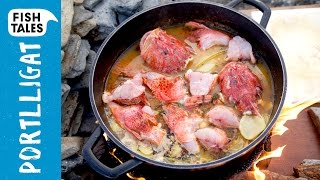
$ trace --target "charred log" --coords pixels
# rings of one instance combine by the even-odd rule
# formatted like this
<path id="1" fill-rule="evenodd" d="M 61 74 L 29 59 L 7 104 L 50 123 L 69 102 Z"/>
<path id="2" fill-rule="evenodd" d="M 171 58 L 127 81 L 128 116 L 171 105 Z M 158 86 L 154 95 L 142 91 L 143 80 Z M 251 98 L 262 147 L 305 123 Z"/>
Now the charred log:
<path id="1" fill-rule="evenodd" d="M 294 172 L 296 177 L 301 177 L 309 179 L 316 180 L 320 179 L 320 160 L 308 159 L 304 159 L 301 164 L 293 168 Z"/>

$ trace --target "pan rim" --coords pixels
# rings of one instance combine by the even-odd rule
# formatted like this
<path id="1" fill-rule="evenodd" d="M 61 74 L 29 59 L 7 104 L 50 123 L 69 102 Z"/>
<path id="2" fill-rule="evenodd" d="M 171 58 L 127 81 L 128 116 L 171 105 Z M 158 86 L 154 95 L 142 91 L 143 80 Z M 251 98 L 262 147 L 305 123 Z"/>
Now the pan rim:
<path id="1" fill-rule="evenodd" d="M 97 52 L 92 68 L 90 72 L 89 87 L 89 94 L 91 106 L 93 110 L 95 117 L 98 119 L 100 127 L 106 132 L 109 138 L 119 147 L 135 158 L 148 163 L 161 167 L 175 169 L 198 169 L 212 167 L 217 167 L 222 165 L 242 156 L 247 153 L 254 148 L 269 134 L 275 123 L 279 115 L 284 103 L 287 89 L 287 76 L 285 64 L 282 56 L 279 49 L 276 44 L 271 37 L 263 27 L 253 20 L 246 15 L 233 8 L 228 7 L 221 4 L 216 3 L 212 2 L 203 2 L 185 1 L 183 2 L 173 2 L 160 5 L 145 9 L 135 14 L 127 19 L 115 28 L 108 36 L 103 42 Z M 135 152 L 123 145 L 123 144 L 108 128 L 101 117 L 96 105 L 96 102 L 94 97 L 93 84 L 95 71 L 98 60 L 99 61 L 101 53 L 102 53 L 106 45 L 116 32 L 124 26 L 130 21 L 138 17 L 155 9 L 178 4 L 201 4 L 215 6 L 226 9 L 233 12 L 249 21 L 259 28 L 271 43 L 277 52 L 280 62 L 282 71 L 283 83 L 281 96 L 278 107 L 275 111 L 274 116 L 270 120 L 266 128 L 251 142 L 245 147 L 236 152 L 222 158 L 208 162 L 204 163 L 196 164 L 180 164 L 166 163 L 154 160 L 143 156 Z"/>

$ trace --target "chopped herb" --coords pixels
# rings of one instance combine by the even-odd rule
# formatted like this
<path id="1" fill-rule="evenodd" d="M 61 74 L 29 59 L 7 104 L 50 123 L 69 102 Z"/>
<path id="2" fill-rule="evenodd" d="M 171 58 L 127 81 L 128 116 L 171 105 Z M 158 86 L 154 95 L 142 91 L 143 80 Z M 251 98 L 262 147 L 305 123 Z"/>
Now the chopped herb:
<path id="1" fill-rule="evenodd" d="M 220 98 L 218 97 L 220 97 L 218 93 L 214 93 L 212 97 L 212 101 L 214 101 L 218 99 Z"/>
<path id="2" fill-rule="evenodd" d="M 177 106 L 181 108 L 184 107 L 183 104 L 179 103 L 175 103 Z"/>
<path id="3" fill-rule="evenodd" d="M 159 113 L 160 114 L 165 114 L 165 111 L 164 110 L 160 110 Z"/>

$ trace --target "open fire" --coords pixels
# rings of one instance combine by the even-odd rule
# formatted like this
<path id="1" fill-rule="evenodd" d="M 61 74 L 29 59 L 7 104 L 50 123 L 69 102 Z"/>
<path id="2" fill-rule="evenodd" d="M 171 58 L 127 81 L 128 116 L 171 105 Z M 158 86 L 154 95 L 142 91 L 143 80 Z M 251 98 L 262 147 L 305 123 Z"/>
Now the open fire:
<path id="1" fill-rule="evenodd" d="M 285 105 L 281 112 L 277 121 L 272 131 L 272 136 L 278 135 L 281 136 L 282 134 L 288 130 L 289 129 L 283 125 L 289 120 L 293 120 L 296 119 L 299 113 L 304 109 L 320 101 L 320 99 L 316 97 L 316 99 L 309 100 L 298 102 L 293 104 Z M 265 153 L 253 163 L 254 176 L 256 180 L 263 180 L 265 179 L 265 175 L 257 166 L 258 162 L 259 162 L 266 159 L 276 157 L 281 157 L 282 152 L 284 149 L 286 145 L 283 146 L 278 148 L 270 152 Z"/>
<path id="2" fill-rule="evenodd" d="M 129 172 L 125 174 L 127 175 L 127 177 L 131 178 L 129 179 L 138 180 L 147 180 L 143 177 L 136 177 L 132 175 L 133 174 Z M 123 162 L 115 155 L 116 149 L 115 147 L 111 152 L 108 153 L 111 155 L 118 161 L 122 164 Z"/>
<path id="3" fill-rule="evenodd" d="M 282 152 L 286 145 L 285 145 L 281 147 L 279 147 L 275 150 L 270 152 L 267 152 L 263 155 L 256 161 L 254 162 L 253 166 L 254 172 L 254 176 L 256 180 L 264 180 L 265 178 L 265 174 L 261 171 L 260 170 L 257 166 L 258 163 L 263 160 L 274 157 L 280 157 L 282 153 Z"/>
<path id="4" fill-rule="evenodd" d="M 272 131 L 272 136 L 276 136 L 276 135 L 280 136 L 284 134 L 287 130 L 290 130 L 288 128 L 284 126 L 287 121 L 296 119 L 299 113 L 304 109 L 320 101 L 320 99 L 314 99 L 312 100 L 307 100 L 303 102 L 287 105 L 285 105 L 281 112 L 277 121 Z M 279 147 L 272 151 L 263 153 L 253 164 L 253 170 L 254 178 L 257 180 L 264 180 L 266 176 L 265 175 L 257 166 L 257 164 L 261 161 L 271 158 L 277 157 L 281 157 L 283 151 L 286 145 L 282 145 L 284 146 Z M 127 173 L 126 172 L 127 177 L 134 180 L 144 180 L 147 178 L 141 177 L 135 177 L 131 172 Z M 119 163 L 123 163 L 115 154 L 116 150 L 118 149 L 114 148 L 113 150 L 108 153 L 114 157 Z M 108 140 L 107 137 L 106 140 Z"/>

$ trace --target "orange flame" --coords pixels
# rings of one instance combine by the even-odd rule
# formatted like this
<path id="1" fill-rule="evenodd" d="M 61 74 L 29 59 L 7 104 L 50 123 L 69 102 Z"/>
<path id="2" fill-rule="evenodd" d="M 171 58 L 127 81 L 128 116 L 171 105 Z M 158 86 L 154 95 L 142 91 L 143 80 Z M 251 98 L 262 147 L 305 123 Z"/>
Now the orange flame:
<path id="1" fill-rule="evenodd" d="M 130 172 L 125 174 L 131 179 L 136 180 L 147 180 L 143 177 L 137 177 L 133 176 Z M 113 152 L 109 152 L 110 156 L 111 155 L 118 161 L 122 164 L 123 164 L 123 161 L 122 161 L 115 155 L 116 149 L 115 147 L 112 151 Z"/>
<path id="2" fill-rule="evenodd" d="M 256 180 L 264 180 L 265 178 L 265 174 L 261 171 L 260 170 L 256 165 L 261 161 L 269 158 L 276 157 L 280 157 L 282 153 L 282 152 L 286 145 L 285 145 L 281 147 L 279 147 L 275 150 L 270 152 L 267 152 L 255 162 L 254 162 L 253 166 L 254 172 L 254 176 Z"/>
<path id="3" fill-rule="evenodd" d="M 301 101 L 294 103 L 285 105 L 280 114 L 274 127 L 272 131 L 272 136 L 278 135 L 280 136 L 289 129 L 283 125 L 289 120 L 293 120 L 296 119 L 299 113 L 304 109 L 320 101 L 320 98 L 313 98 L 315 99 Z M 255 162 L 254 163 L 253 167 L 254 171 L 254 176 L 256 180 L 263 180 L 265 179 L 265 175 L 256 165 L 261 161 L 269 158 L 276 157 L 280 157 L 284 148 L 285 148 L 285 144 L 284 146 L 280 147 L 273 151 L 269 152 L 266 153 Z"/>
<path id="4" fill-rule="evenodd" d="M 109 152 L 110 156 L 111 155 L 122 164 L 124 163 L 115 155 L 116 149 L 115 147 L 112 151 L 113 152 Z"/>
<path id="5" fill-rule="evenodd" d="M 285 105 L 280 114 L 274 127 L 272 131 L 272 135 L 279 135 L 281 136 L 284 132 L 288 130 L 288 128 L 283 125 L 289 120 L 293 120 L 296 119 L 299 113 L 304 109 L 320 101 L 320 98 L 315 98 L 311 100 L 307 100 L 299 102 L 298 102 L 291 104 Z"/>

